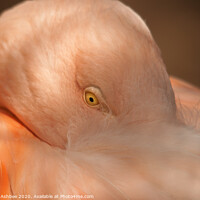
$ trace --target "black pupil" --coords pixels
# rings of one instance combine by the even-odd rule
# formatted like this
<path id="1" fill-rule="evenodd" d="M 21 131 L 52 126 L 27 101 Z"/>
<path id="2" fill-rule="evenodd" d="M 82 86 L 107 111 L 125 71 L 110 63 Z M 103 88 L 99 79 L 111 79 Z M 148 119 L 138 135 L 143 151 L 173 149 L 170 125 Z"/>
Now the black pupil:
<path id="1" fill-rule="evenodd" d="M 94 102 L 94 99 L 91 97 L 89 98 L 90 102 Z"/>

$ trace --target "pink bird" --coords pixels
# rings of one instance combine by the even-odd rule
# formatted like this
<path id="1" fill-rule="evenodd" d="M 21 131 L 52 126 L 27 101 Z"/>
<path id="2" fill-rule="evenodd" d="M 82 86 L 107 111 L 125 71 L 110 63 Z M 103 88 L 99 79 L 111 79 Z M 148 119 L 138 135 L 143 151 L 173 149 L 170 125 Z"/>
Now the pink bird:
<path id="1" fill-rule="evenodd" d="M 167 73 L 158 48 L 149 30 L 143 20 L 132 10 L 118 1 L 106 0 L 37 0 L 25 2 L 5 12 L 0 18 L 0 170 L 0 198 L 37 199 L 71 199 L 120 200 L 124 199 L 137 200 L 200 200 L 200 90 L 189 84 L 174 78 L 170 79 Z"/>

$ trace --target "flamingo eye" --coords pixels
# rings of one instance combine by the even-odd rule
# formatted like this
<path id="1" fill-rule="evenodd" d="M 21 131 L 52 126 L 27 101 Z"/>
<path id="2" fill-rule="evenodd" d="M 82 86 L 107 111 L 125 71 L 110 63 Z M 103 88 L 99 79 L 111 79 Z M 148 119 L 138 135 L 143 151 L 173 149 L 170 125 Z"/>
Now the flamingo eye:
<path id="1" fill-rule="evenodd" d="M 88 105 L 94 107 L 92 106 L 96 106 L 99 105 L 99 101 L 95 94 L 91 92 L 85 92 L 85 98 L 84 96 L 85 101 Z"/>
<path id="2" fill-rule="evenodd" d="M 83 98 L 86 104 L 90 107 L 98 110 L 104 113 L 108 113 L 110 114 L 112 113 L 109 107 L 106 102 L 104 97 L 100 89 L 100 88 L 93 86 L 85 88 L 83 96 Z"/>

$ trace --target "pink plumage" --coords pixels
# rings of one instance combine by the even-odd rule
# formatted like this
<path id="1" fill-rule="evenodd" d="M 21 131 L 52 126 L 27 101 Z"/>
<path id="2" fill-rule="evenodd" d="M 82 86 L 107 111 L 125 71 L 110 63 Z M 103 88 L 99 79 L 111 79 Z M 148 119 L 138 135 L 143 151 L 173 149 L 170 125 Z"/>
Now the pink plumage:
<path id="1" fill-rule="evenodd" d="M 106 0 L 38 0 L 27 1 L 5 12 L 0 18 L 0 159 L 1 163 L 0 184 L 0 193 L 4 194 L 17 195 L 22 198 L 31 197 L 38 200 L 41 195 L 51 195 L 56 199 L 71 198 L 74 194 L 78 200 L 83 198 L 102 200 L 122 199 L 145 200 L 180 200 L 187 199 L 200 200 L 200 162 L 199 158 L 200 148 L 199 121 L 200 90 L 186 83 L 176 79 L 170 79 L 167 73 L 158 48 L 148 28 L 139 15 L 118 1 Z"/>

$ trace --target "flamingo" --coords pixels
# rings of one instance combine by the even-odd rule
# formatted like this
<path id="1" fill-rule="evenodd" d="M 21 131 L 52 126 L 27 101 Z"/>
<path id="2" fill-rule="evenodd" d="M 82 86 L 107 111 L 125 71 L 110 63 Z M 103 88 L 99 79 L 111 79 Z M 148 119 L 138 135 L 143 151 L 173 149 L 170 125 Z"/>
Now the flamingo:
<path id="1" fill-rule="evenodd" d="M 200 115 L 200 90 L 196 87 L 181 80 L 168 75 L 159 50 L 148 27 L 137 13 L 119 1 L 105 0 L 36 0 L 26 1 L 3 13 L 0 18 L 0 173 L 0 195 L 2 199 L 16 198 L 21 199 L 45 199 L 47 194 L 49 198 L 58 199 L 75 199 L 120 200 L 124 199 L 139 200 L 200 200 Z"/>

